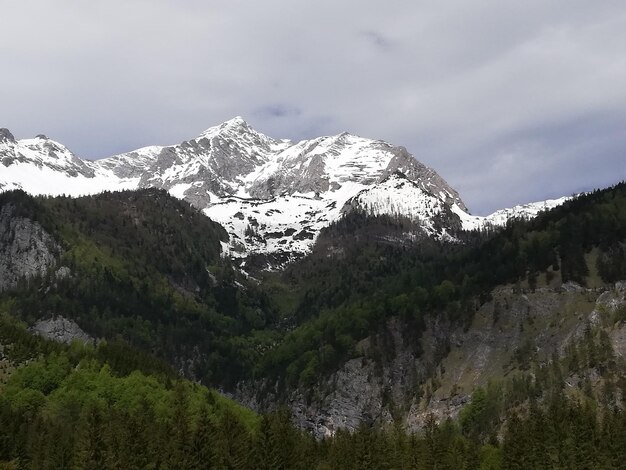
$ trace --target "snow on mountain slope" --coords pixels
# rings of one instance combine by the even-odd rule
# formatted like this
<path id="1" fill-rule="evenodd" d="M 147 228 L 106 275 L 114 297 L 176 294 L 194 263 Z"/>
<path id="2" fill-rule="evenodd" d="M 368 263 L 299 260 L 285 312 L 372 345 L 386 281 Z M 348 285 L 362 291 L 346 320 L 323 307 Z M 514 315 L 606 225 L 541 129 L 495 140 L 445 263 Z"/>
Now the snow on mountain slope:
<path id="1" fill-rule="evenodd" d="M 103 191 L 152 187 L 166 189 L 177 198 L 183 198 L 226 227 L 230 235 L 229 251 L 231 256 L 242 257 L 255 253 L 280 253 L 288 258 L 302 255 L 310 250 L 320 230 L 351 210 L 364 210 L 373 214 L 400 215 L 418 220 L 428 235 L 446 239 L 459 227 L 470 229 L 502 224 L 511 216 L 521 215 L 534 216 L 545 204 L 551 208 L 562 200 L 533 204 L 499 211 L 485 218 L 469 215 L 458 193 L 433 170 L 420 163 L 405 149 L 382 141 L 363 138 L 346 133 L 297 142 L 274 139 L 257 132 L 239 116 L 201 133 L 198 137 L 177 145 L 147 147 L 96 161 L 81 160 L 62 145 L 43 136 L 16 141 L 8 130 L 0 128 L 0 191 L 19 188 L 34 194 L 79 196 Z"/>
<path id="2" fill-rule="evenodd" d="M 235 198 L 228 198 L 223 202 L 215 204 L 204 210 L 205 214 L 225 227 L 230 235 L 230 255 L 234 257 L 246 256 L 251 253 L 282 253 L 298 255 L 308 252 L 320 230 L 341 215 L 335 202 L 315 198 L 312 194 L 305 195 L 297 194 L 280 197 L 272 200 L 243 200 Z"/>
<path id="3" fill-rule="evenodd" d="M 91 162 L 92 167 L 103 172 L 109 172 L 120 179 L 135 178 L 140 179 L 150 168 L 164 147 L 156 146 L 150 146 L 130 152 Z"/>
<path id="4" fill-rule="evenodd" d="M 456 214 L 461 221 L 463 230 L 479 230 L 491 226 L 496 227 L 505 225 L 508 220 L 520 218 L 529 219 L 536 217 L 540 212 L 548 210 L 563 204 L 572 197 L 561 197 L 561 198 L 529 203 L 508 208 L 498 210 L 487 216 L 474 216 L 465 212 L 455 204 L 451 208 L 452 212 Z"/>
<path id="5" fill-rule="evenodd" d="M 101 168 L 91 162 L 82 160 L 76 156 L 61 144 L 49 139 L 45 135 L 40 135 L 33 139 L 25 139 L 16 141 L 7 129 L 1 129 L 0 134 L 0 190 L 21 189 L 33 194 L 60 195 L 64 194 L 75 196 L 99 193 L 105 190 L 116 190 L 137 188 L 138 178 L 120 178 L 105 168 Z"/>
<path id="6" fill-rule="evenodd" d="M 553 199 L 525 204 L 499 210 L 486 217 L 486 220 L 493 225 L 500 226 L 505 225 L 508 220 L 514 218 L 521 218 L 530 219 L 536 217 L 540 212 L 548 210 L 561 205 L 572 198 L 565 196 L 557 199 Z"/>
<path id="7" fill-rule="evenodd" d="M 357 209 L 373 215 L 381 215 L 385 214 L 395 216 L 405 217 L 420 223 L 423 230 L 429 235 L 437 238 L 448 239 L 453 238 L 449 231 L 460 228 L 451 218 L 451 213 L 444 197 L 438 197 L 423 189 L 416 183 L 410 180 L 402 172 L 396 172 L 378 184 L 369 187 L 361 191 L 347 202 L 344 211 Z"/>

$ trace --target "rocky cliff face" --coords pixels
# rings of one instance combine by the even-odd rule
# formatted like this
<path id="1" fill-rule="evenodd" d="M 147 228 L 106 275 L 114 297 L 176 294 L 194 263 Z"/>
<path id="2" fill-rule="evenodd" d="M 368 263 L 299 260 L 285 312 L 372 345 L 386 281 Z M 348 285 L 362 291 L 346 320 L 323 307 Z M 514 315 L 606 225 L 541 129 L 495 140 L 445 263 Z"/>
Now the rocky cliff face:
<path id="1" fill-rule="evenodd" d="M 427 320 L 428 327 L 416 344 L 406 340 L 405 325 L 395 318 L 389 321 L 384 331 L 361 342 L 358 348 L 360 355 L 346 362 L 340 369 L 312 388 L 292 391 L 283 399 L 267 384 L 242 384 L 236 396 L 243 403 L 256 409 L 270 409 L 282 400 L 291 410 L 296 424 L 320 437 L 332 435 L 339 429 L 355 430 L 362 422 L 385 424 L 398 419 L 410 430 L 419 430 L 431 414 L 440 420 L 450 417 L 456 418 L 476 386 L 484 386 L 491 380 L 503 379 L 521 366 L 517 362 L 521 350 L 527 349 L 538 359 L 547 361 L 554 352 L 563 356 L 567 346 L 582 335 L 588 324 L 602 326 L 609 334 L 615 355 L 622 359 L 626 353 L 626 325 L 611 323 L 612 313 L 619 308 L 626 308 L 626 281 L 606 288 L 588 289 L 572 284 L 556 287 L 547 287 L 523 293 L 511 287 L 502 287 L 493 292 L 493 299 L 480 307 L 468 328 L 452 328 L 450 324 L 432 317 Z M 385 357 L 380 358 L 374 345 L 384 345 Z"/>
<path id="2" fill-rule="evenodd" d="M 31 331 L 45 338 L 58 342 L 68 344 L 77 341 L 87 344 L 95 344 L 95 340 L 80 328 L 77 323 L 61 316 L 58 316 L 53 318 L 40 320 L 30 328 Z"/>
<path id="3" fill-rule="evenodd" d="M 5 204 L 0 209 L 0 291 L 13 287 L 22 279 L 29 279 L 46 273 L 56 262 L 59 248 L 49 234 L 37 223 L 25 218 L 16 216 L 15 207 L 11 204 Z"/>

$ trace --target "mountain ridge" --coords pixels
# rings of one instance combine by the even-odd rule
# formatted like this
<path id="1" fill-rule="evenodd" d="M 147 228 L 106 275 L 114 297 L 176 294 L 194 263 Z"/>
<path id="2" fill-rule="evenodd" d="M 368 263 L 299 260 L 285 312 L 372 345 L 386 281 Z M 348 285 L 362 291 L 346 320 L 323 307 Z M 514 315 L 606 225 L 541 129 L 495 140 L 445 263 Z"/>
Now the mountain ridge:
<path id="1" fill-rule="evenodd" d="M 254 130 L 242 117 L 238 116 L 221 124 L 206 129 L 195 138 L 176 145 L 146 147 L 94 161 L 81 159 L 61 144 L 42 136 L 31 139 L 16 140 L 8 130 L 3 130 L 0 142 L 0 162 L 4 167 L 0 177 L 0 190 L 21 189 L 33 194 L 81 196 L 100 192 L 153 187 L 166 190 L 176 197 L 186 200 L 226 228 L 230 237 L 227 254 L 235 258 L 244 258 L 252 254 L 282 254 L 292 260 L 309 252 L 321 229 L 351 210 L 370 210 L 375 206 L 375 213 L 407 217 L 422 223 L 424 227 L 432 226 L 433 218 L 445 213 L 446 220 L 439 230 L 426 229 L 431 236 L 452 240 L 454 232 L 503 225 L 511 217 L 534 217 L 541 209 L 553 207 L 563 202 L 565 198 L 503 209 L 485 217 L 471 215 L 457 192 L 433 169 L 421 163 L 403 147 L 346 133 L 296 142 L 274 139 Z M 400 178 L 401 173 L 412 185 L 389 184 L 389 178 Z"/>

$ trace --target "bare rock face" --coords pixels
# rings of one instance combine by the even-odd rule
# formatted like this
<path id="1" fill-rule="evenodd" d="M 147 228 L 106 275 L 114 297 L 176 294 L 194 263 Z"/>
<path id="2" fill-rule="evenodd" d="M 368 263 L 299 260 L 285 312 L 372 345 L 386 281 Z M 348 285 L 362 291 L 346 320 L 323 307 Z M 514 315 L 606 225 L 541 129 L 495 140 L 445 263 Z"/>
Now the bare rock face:
<path id="1" fill-rule="evenodd" d="M 25 218 L 15 216 L 15 209 L 13 205 L 7 204 L 0 208 L 0 291 L 10 288 L 15 286 L 19 280 L 32 278 L 46 273 L 48 269 L 54 266 L 59 248 L 50 235 L 37 223 Z"/>
<path id="2" fill-rule="evenodd" d="M 250 188 L 249 192 L 254 198 L 261 199 L 269 199 L 277 195 L 283 194 L 306 193 L 320 193 L 328 191 L 330 187 L 330 176 L 326 169 L 326 163 L 322 154 L 316 154 L 312 156 L 308 153 L 299 153 L 295 158 L 283 160 L 279 169 L 265 178 L 261 178 L 255 181 Z"/>
<path id="3" fill-rule="evenodd" d="M 383 425 L 394 423 L 393 404 L 401 405 L 414 390 L 416 385 L 423 381 L 433 367 L 433 358 L 442 347 L 445 330 L 433 322 L 430 329 L 429 343 L 426 347 L 427 353 L 422 357 L 417 356 L 414 349 L 405 343 L 402 333 L 402 326 L 398 320 L 391 318 L 383 334 L 362 341 L 357 348 L 363 355 L 347 361 L 339 369 L 322 381 L 318 382 L 311 388 L 293 390 L 283 402 L 290 409 L 294 425 L 311 433 L 319 439 L 334 435 L 338 430 L 355 431 L 361 423 Z M 259 411 L 272 410 L 281 400 L 264 384 L 241 384 L 233 398 L 245 405 Z M 382 366 L 371 357 L 372 343 L 383 341 L 382 335 L 387 346 L 396 353 Z"/>
<path id="4" fill-rule="evenodd" d="M 375 365 L 369 361 L 358 358 L 347 361 L 339 371 L 335 373 L 326 385 L 332 386 L 332 391 L 321 401 L 307 403 L 306 397 L 299 393 L 293 394 L 290 398 L 290 406 L 293 418 L 299 427 L 313 433 L 318 438 L 330 437 L 339 429 L 355 431 L 362 422 L 375 423 L 387 423 L 393 421 L 389 411 L 383 407 L 380 399 L 383 389 L 383 379 L 375 376 Z"/>
<path id="5" fill-rule="evenodd" d="M 0 142 L 15 142 L 15 139 L 13 135 L 8 129 L 4 128 L 0 128 Z"/>
<path id="6" fill-rule="evenodd" d="M 95 344 L 95 340 L 85 332 L 73 321 L 58 315 L 57 317 L 51 319 L 38 321 L 31 329 L 34 333 L 51 340 L 62 343 L 69 344 L 76 340 L 87 344 Z"/>
<path id="7" fill-rule="evenodd" d="M 241 118 L 235 118 L 216 127 L 208 129 L 197 138 L 172 146 L 164 147 L 154 154 L 152 163 L 142 171 L 139 187 L 156 187 L 169 190 L 178 185 L 189 185 L 182 195 L 191 203 L 200 208 L 204 208 L 215 202 L 211 200 L 210 193 L 224 198 L 236 193 L 241 187 L 241 178 L 245 177 L 267 162 L 279 142 L 255 131 Z M 128 166 L 129 161 L 121 161 L 121 166 L 114 171 L 120 172 L 122 167 Z"/>
<path id="8" fill-rule="evenodd" d="M 387 166 L 382 177 L 383 179 L 396 172 L 402 173 L 409 179 L 415 182 L 425 191 L 432 194 L 439 195 L 445 203 L 449 205 L 456 204 L 462 209 L 467 212 L 467 208 L 461 199 L 457 191 L 450 186 L 434 169 L 428 167 L 420 162 L 403 147 L 393 147 L 390 151 L 393 155 Z"/>
<path id="9" fill-rule="evenodd" d="M 364 341 L 360 346 L 363 356 L 348 361 L 337 371 L 321 384 L 316 386 L 315 393 L 309 395 L 309 391 L 297 391 L 290 396 L 288 403 L 297 426 L 312 433 L 318 438 L 333 436 L 339 429 L 355 431 L 362 422 L 370 425 L 375 424 L 385 426 L 394 422 L 392 403 L 401 404 L 406 401 L 406 396 L 427 372 L 427 358 L 420 360 L 411 348 L 407 348 L 402 337 L 401 326 L 395 318 L 388 322 L 385 334 L 390 346 L 396 353 L 382 368 L 368 354 L 369 340 Z"/>

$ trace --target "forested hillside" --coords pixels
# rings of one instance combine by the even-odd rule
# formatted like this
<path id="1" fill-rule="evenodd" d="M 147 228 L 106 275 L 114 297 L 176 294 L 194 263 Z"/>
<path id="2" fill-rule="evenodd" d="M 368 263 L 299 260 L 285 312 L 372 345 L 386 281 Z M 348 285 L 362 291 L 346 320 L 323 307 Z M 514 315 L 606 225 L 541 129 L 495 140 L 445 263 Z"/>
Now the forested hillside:
<path id="1" fill-rule="evenodd" d="M 0 206 L 12 206 L 15 211 L 14 218 L 25 218 L 36 221 L 58 244 L 60 253 L 53 267 L 41 279 L 25 279 L 14 288 L 0 294 L 0 300 L 8 312 L 31 323 L 38 319 L 59 315 L 72 318 L 94 337 L 113 338 L 120 336 L 138 348 L 154 353 L 179 367 L 188 375 L 215 384 L 226 384 L 240 377 L 248 359 L 235 338 L 255 328 L 264 328 L 273 322 L 274 310 L 261 290 L 232 269 L 228 261 L 220 258 L 220 242 L 227 238 L 224 230 L 187 204 L 159 190 L 145 190 L 136 192 L 104 193 L 98 196 L 81 198 L 33 198 L 22 192 L 10 192 L 0 195 Z"/>
<path id="2" fill-rule="evenodd" d="M 96 349 L 79 344 L 65 346 L 33 336 L 18 322 L 3 315 L 0 319 L 0 366 L 4 375 L 0 384 L 0 469 L 116 469 L 120 468 L 235 469 L 400 469 L 456 469 L 461 468 L 508 469 L 563 468 L 572 469 L 619 468 L 626 454 L 626 415 L 623 411 L 598 408 L 589 400 L 578 403 L 569 401 L 556 386 L 551 394 L 548 406 L 543 410 L 532 400 L 529 411 L 508 414 L 505 433 L 499 439 L 489 418 L 492 403 L 478 393 L 458 424 L 448 421 L 438 424 L 430 417 L 421 435 L 408 434 L 399 426 L 384 430 L 364 425 L 352 433 L 339 431 L 332 439 L 317 441 L 293 427 L 288 413 L 283 411 L 260 417 L 232 403 L 213 391 L 177 378 L 167 365 L 121 343 L 101 343 Z"/>
<path id="3" fill-rule="evenodd" d="M 532 220 L 512 220 L 502 231 L 465 233 L 465 242 L 442 244 L 421 236 L 412 243 L 414 233 L 420 233 L 410 221 L 383 216 L 372 218 L 364 214 L 351 214 L 323 231 L 312 255 L 289 267 L 282 276 L 282 289 L 293 297 L 288 309 L 297 328 L 287 334 L 282 343 L 263 357 L 261 375 L 274 374 L 284 378 L 288 384 L 309 384 L 354 354 L 357 342 L 381 329 L 390 318 L 398 316 L 406 326 L 403 330 L 407 340 L 419 348 L 417 340 L 424 330 L 424 319 L 426 315 L 444 317 L 455 323 L 469 324 L 480 305 L 489 300 L 494 287 L 508 284 L 533 291 L 540 277 L 544 285 L 560 286 L 571 281 L 581 284 L 607 285 L 626 278 L 626 183 L 579 197 Z"/>
<path id="4" fill-rule="evenodd" d="M 579 197 L 531 221 L 515 220 L 499 233 L 468 233 L 464 244 L 443 244 L 418 235 L 419 230 L 408 221 L 353 213 L 324 230 L 313 253 L 278 276 L 268 275 L 261 284 L 248 281 L 219 256 L 219 242 L 225 238 L 224 230 L 186 204 L 156 190 L 114 193 L 82 198 L 33 198 L 17 191 L 0 195 L 0 205 L 11 204 L 17 208 L 17 215 L 38 220 L 62 247 L 58 266 L 67 266 L 72 274 L 62 277 L 52 272 L 40 282 L 47 287 L 33 289 L 31 280 L 2 295 L 11 313 L 31 322 L 42 317 L 59 314 L 71 317 L 96 338 L 122 336 L 136 346 L 171 360 L 193 359 L 189 374 L 216 385 L 227 385 L 255 373 L 258 378 L 275 374 L 291 385 L 306 384 L 334 368 L 352 354 L 356 343 L 379 329 L 387 319 L 397 316 L 407 323 L 406 334 L 415 339 L 422 333 L 424 314 L 446 315 L 455 321 L 469 322 L 478 305 L 488 299 L 494 286 L 520 282 L 533 289 L 541 272 L 562 282 L 575 281 L 584 285 L 588 271 L 584 255 L 597 247 L 594 269 L 605 283 L 625 278 L 626 192 L 625 184 Z"/>
<path id="5" fill-rule="evenodd" d="M 281 272 L 242 272 L 219 254 L 226 232 L 195 209 L 159 190 L 111 193 L 81 198 L 34 198 L 22 192 L 0 193 L 0 238 L 13 256 L 46 251 L 46 261 L 0 293 L 1 334 L 0 345 L 0 461 L 21 468 L 59 468 L 148 468 L 157 461 L 164 468 L 381 468 L 612 468 L 624 458 L 624 401 L 626 386 L 622 341 L 626 318 L 621 280 L 626 279 L 626 184 L 580 196 L 532 220 L 512 220 L 504 229 L 458 234 L 463 242 L 441 243 L 424 237 L 413 221 L 354 212 L 324 230 L 310 255 Z M 325 439 L 318 441 L 290 426 L 290 412 L 305 408 L 314 413 L 320 403 L 354 380 L 361 363 L 365 390 L 379 387 L 378 417 L 356 410 L 334 409 L 340 415 L 355 413 L 356 424 L 323 424 Z M 94 345 L 60 345 L 31 335 L 24 327 L 55 316 L 70 318 L 96 340 Z M 481 379 L 466 379 L 464 358 L 485 334 L 485 327 L 512 342 L 490 342 L 503 363 L 481 365 Z M 262 410 L 277 410 L 284 404 L 291 408 L 262 417 L 243 410 L 202 386 L 181 380 L 181 375 L 218 388 Z M 432 414 L 434 399 L 459 401 L 454 422 Z M 1 268 L 14 274 L 20 269 L 8 262 Z M 131 445 L 129 435 L 136 435 L 142 450 Z M 41 238 L 25 246 L 25 235 Z M 402 394 L 393 388 L 401 381 Z"/>

